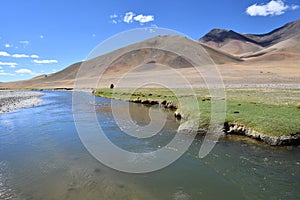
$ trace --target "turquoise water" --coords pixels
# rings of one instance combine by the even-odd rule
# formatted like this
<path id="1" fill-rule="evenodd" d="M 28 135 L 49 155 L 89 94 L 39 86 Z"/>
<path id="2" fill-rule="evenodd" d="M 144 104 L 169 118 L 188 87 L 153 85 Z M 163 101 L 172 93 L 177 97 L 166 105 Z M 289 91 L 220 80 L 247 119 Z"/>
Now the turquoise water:
<path id="1" fill-rule="evenodd" d="M 240 137 L 220 140 L 210 154 L 203 159 L 198 159 L 198 152 L 201 145 L 201 138 L 196 139 L 188 151 L 179 159 L 168 167 L 152 173 L 142 174 L 126 174 L 106 167 L 90 155 L 81 142 L 75 128 L 72 111 L 72 92 L 44 92 L 43 103 L 35 107 L 20 110 L 0 115 L 0 199 L 92 199 L 172 199 L 176 200 L 195 199 L 300 199 L 300 147 L 272 147 Z M 170 112 L 166 125 L 159 135 L 148 140 L 139 140 L 124 136 L 122 132 L 114 122 L 110 108 L 110 100 L 96 97 L 97 117 L 107 136 L 117 145 L 127 150 L 137 152 L 146 152 L 168 143 L 176 133 L 178 125 Z M 148 112 L 149 107 L 131 103 L 131 114 L 136 122 L 140 124 L 147 124 L 149 120 Z"/>

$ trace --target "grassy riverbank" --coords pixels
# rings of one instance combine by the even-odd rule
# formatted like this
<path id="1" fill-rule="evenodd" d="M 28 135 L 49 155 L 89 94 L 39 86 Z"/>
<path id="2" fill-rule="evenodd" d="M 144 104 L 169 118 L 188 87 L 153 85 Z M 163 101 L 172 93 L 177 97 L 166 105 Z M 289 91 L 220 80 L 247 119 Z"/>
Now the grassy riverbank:
<path id="1" fill-rule="evenodd" d="M 239 124 L 252 129 L 262 134 L 269 136 L 279 136 L 300 133 L 300 110 L 299 106 L 300 96 L 300 90 L 293 89 L 226 89 L 226 102 L 227 106 L 226 117 L 226 122 Z M 136 99 L 145 100 L 151 100 L 160 102 L 167 101 L 171 101 L 180 108 L 177 109 L 185 116 L 189 116 L 189 118 L 197 114 L 195 111 L 190 109 L 188 104 L 179 106 L 179 102 L 173 92 L 167 89 L 146 88 L 135 90 L 132 95 L 129 89 L 118 88 L 116 89 L 100 89 L 95 91 L 94 94 L 102 97 L 119 99 L 124 100 L 132 100 Z M 209 92 L 203 89 L 196 90 L 196 94 L 201 115 L 201 128 L 207 128 L 210 120 L 210 112 L 211 104 Z"/>

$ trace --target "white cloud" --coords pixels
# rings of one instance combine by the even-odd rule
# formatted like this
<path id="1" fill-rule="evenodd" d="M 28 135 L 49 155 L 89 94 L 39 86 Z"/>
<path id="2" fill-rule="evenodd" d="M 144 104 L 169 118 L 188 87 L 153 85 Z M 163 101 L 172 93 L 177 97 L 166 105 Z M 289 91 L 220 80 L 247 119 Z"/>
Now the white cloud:
<path id="1" fill-rule="evenodd" d="M 0 56 L 4 56 L 7 57 L 11 55 L 9 53 L 4 51 L 0 51 Z"/>
<path id="2" fill-rule="evenodd" d="M 12 47 L 12 45 L 8 43 L 4 45 L 7 49 L 8 48 Z"/>
<path id="3" fill-rule="evenodd" d="M 138 15 L 134 13 L 131 11 L 127 12 L 126 12 L 124 16 L 115 14 L 111 15 L 110 16 L 110 23 L 115 24 L 117 24 L 123 22 L 129 24 L 135 22 L 140 22 L 138 23 L 142 24 L 154 21 L 154 16 L 152 15 L 148 15 L 138 14 Z"/>
<path id="4" fill-rule="evenodd" d="M 17 65 L 17 63 L 11 62 L 1 62 L 0 60 L 0 65 L 3 65 L 1 66 L 6 65 L 6 66 L 13 65 Z"/>
<path id="5" fill-rule="evenodd" d="M 40 39 L 44 39 L 44 35 L 40 35 L 40 37 L 39 35 Z"/>
<path id="6" fill-rule="evenodd" d="M 17 58 L 28 58 L 31 56 L 24 54 L 13 54 L 12 57 Z"/>
<path id="7" fill-rule="evenodd" d="M 34 73 L 29 69 L 21 69 L 14 71 L 19 74 L 28 74 L 33 75 Z"/>
<path id="8" fill-rule="evenodd" d="M 0 51 L 0 56 L 4 56 L 9 57 L 9 56 L 15 58 L 31 58 L 36 59 L 40 57 L 38 55 L 34 55 L 20 54 L 15 54 L 11 55 L 7 52 L 4 51 Z"/>
<path id="9" fill-rule="evenodd" d="M 33 62 L 37 64 L 47 64 L 54 63 L 58 63 L 58 61 L 56 60 L 34 60 Z"/>
<path id="10" fill-rule="evenodd" d="M 110 20 L 111 18 L 110 22 L 114 24 L 118 24 L 116 23 L 120 22 L 122 21 L 117 19 L 120 18 L 117 14 L 113 13 L 115 14 L 110 15 Z"/>
<path id="11" fill-rule="evenodd" d="M 0 70 L 0 75 L 10 76 L 14 76 L 15 74 L 5 72 L 4 70 Z"/>
<path id="12" fill-rule="evenodd" d="M 294 5 L 290 6 L 291 10 L 295 10 L 299 8 L 299 5 Z"/>
<path id="13" fill-rule="evenodd" d="M 123 20 L 125 23 L 132 23 L 133 21 L 133 17 L 136 15 L 132 12 L 127 12 L 124 17 Z"/>
<path id="14" fill-rule="evenodd" d="M 109 18 L 114 19 L 118 17 L 118 15 L 116 14 L 114 14 L 109 16 L 111 17 Z"/>
<path id="15" fill-rule="evenodd" d="M 251 16 L 267 16 L 272 15 L 270 16 L 280 15 L 284 14 L 288 9 L 294 10 L 299 8 L 299 6 L 295 5 L 289 6 L 291 5 L 287 5 L 281 0 L 272 0 L 266 4 L 260 4 L 262 5 L 254 4 L 252 5 L 247 8 L 246 13 Z"/>
<path id="16" fill-rule="evenodd" d="M 40 57 L 37 55 L 31 55 L 30 57 L 36 59 Z"/>
<path id="17" fill-rule="evenodd" d="M 0 65 L 3 66 L 9 66 L 10 68 L 14 68 L 19 64 L 12 62 L 1 62 L 0 60 Z"/>
<path id="18" fill-rule="evenodd" d="M 25 46 L 29 45 L 30 42 L 26 40 L 22 41 L 19 42 Z"/>
<path id="19" fill-rule="evenodd" d="M 135 15 L 134 20 L 140 22 L 141 23 L 145 23 L 149 22 L 154 21 L 154 16 L 152 15 L 146 15 L 148 16 L 144 15 L 141 14 L 136 16 Z"/>

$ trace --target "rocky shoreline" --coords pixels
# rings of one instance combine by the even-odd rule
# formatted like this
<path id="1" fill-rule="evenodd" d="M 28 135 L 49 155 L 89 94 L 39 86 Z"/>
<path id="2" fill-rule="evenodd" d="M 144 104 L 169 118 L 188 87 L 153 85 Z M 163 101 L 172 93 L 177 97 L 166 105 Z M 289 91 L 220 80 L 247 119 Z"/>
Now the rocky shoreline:
<path id="1" fill-rule="evenodd" d="M 287 135 L 277 136 L 268 136 L 260 133 L 250 128 L 248 128 L 242 125 L 234 123 L 225 123 L 224 126 L 224 130 L 225 134 L 236 135 L 242 135 L 259 141 L 263 141 L 263 142 L 272 146 L 277 146 L 296 145 L 300 145 L 300 133 L 297 133 L 286 136 Z"/>
<path id="2" fill-rule="evenodd" d="M 45 94 L 37 92 L 21 91 L 0 91 L 0 114 L 10 112 L 19 109 L 34 106 L 42 102 L 43 101 L 39 98 Z"/>

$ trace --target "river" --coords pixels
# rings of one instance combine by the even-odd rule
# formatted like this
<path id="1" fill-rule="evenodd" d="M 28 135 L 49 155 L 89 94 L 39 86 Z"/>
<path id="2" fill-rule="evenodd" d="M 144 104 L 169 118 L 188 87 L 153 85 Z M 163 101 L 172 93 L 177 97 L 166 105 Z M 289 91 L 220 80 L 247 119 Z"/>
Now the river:
<path id="1" fill-rule="evenodd" d="M 234 137 L 227 139 L 221 139 L 209 155 L 202 159 L 197 156 L 202 142 L 201 138 L 195 139 L 193 143 L 183 156 L 166 168 L 151 173 L 137 174 L 128 174 L 111 169 L 102 164 L 89 154 L 79 137 L 75 127 L 72 110 L 72 92 L 46 91 L 42 98 L 43 102 L 37 106 L 0 115 L 0 199 L 52 200 L 57 199 L 146 199 L 169 199 L 173 200 L 204 199 L 300 199 L 300 147 L 273 147 L 241 137 Z M 110 108 L 111 100 L 102 98 L 96 96 L 97 117 L 104 131 L 113 142 L 124 149 L 137 152 L 147 151 L 165 145 L 174 136 L 179 125 L 172 117 L 172 113 L 168 113 L 168 119 L 163 129 L 159 135 L 148 140 L 141 140 L 125 137 L 114 121 Z M 149 107 L 137 104 L 130 104 L 134 120 L 140 124 L 147 124 Z"/>

